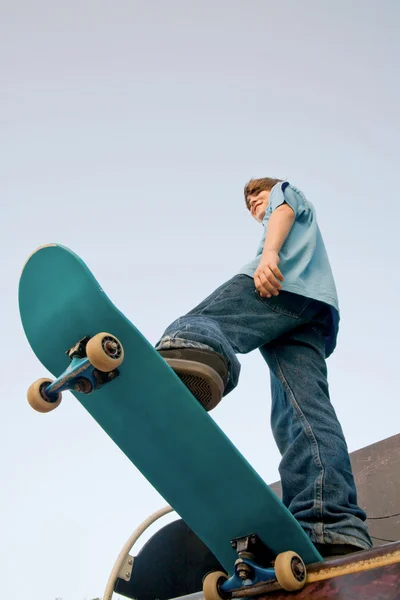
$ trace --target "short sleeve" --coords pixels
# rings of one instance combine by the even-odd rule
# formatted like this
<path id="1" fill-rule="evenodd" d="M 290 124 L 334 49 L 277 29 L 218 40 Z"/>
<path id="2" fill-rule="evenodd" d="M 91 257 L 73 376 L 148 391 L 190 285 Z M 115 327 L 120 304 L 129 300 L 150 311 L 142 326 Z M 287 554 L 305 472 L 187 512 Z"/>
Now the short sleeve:
<path id="1" fill-rule="evenodd" d="M 270 194 L 268 209 L 267 211 L 269 216 L 277 208 L 285 202 L 291 207 L 295 214 L 296 218 L 305 212 L 307 207 L 306 201 L 304 195 L 298 190 L 289 184 L 290 183 L 286 181 L 275 185 Z"/>

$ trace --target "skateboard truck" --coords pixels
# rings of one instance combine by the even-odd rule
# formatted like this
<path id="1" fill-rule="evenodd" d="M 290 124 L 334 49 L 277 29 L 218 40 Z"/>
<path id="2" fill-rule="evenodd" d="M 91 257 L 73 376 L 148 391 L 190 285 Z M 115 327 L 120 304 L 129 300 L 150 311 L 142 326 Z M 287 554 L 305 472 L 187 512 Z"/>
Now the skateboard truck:
<path id="1" fill-rule="evenodd" d="M 124 360 L 124 351 L 122 345 L 116 337 L 107 333 L 100 333 L 92 337 L 86 336 L 80 340 L 66 352 L 71 361 L 66 370 L 54 381 L 44 378 L 38 380 L 29 387 L 27 395 L 29 404 L 36 410 L 43 413 L 52 411 L 61 403 L 61 391 L 72 390 L 80 393 L 89 394 L 120 375 L 117 368 Z"/>
<path id="2" fill-rule="evenodd" d="M 293 591 L 301 589 L 304 585 L 306 580 L 306 567 L 300 556 L 294 552 L 289 551 L 278 554 L 274 561 L 271 561 L 272 553 L 255 533 L 231 541 L 232 548 L 238 552 L 238 558 L 235 563 L 235 574 L 229 578 L 223 571 L 208 573 L 203 582 L 203 591 L 205 600 L 218 600 L 231 598 L 233 592 L 241 591 L 245 587 L 251 587 L 257 584 L 266 583 L 273 580 L 277 581 L 281 588 L 287 591 Z M 265 566 L 274 562 L 272 566 Z"/>

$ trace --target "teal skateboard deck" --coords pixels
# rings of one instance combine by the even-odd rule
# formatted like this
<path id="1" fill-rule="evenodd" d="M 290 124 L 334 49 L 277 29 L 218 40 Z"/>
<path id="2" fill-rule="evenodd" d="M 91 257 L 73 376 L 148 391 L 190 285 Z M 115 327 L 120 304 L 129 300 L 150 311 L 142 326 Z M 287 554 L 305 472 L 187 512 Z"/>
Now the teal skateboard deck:
<path id="1" fill-rule="evenodd" d="M 152 346 L 138 330 L 113 304 L 82 260 L 74 253 L 61 245 L 50 244 L 40 248 L 29 257 L 21 275 L 19 287 L 19 309 L 24 330 L 32 350 L 45 368 L 56 378 L 67 373 L 57 385 L 59 389 L 65 389 L 71 358 L 65 353 L 81 340 L 91 338 L 101 332 L 108 332 L 123 345 L 123 361 L 110 378 L 101 381 L 102 385 L 90 393 L 81 380 L 71 392 L 121 450 L 207 546 L 230 575 L 235 572 L 234 563 L 238 556 L 231 544 L 232 540 L 256 534 L 274 556 L 289 550 L 298 553 L 306 565 L 322 560 L 314 546 L 294 518 Z"/>

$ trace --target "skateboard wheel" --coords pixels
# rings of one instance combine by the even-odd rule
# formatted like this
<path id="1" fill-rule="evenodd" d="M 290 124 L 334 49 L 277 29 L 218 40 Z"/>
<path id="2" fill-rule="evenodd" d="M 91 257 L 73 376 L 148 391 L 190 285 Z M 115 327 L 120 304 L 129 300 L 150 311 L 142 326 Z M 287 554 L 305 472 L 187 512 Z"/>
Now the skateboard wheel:
<path id="1" fill-rule="evenodd" d="M 122 345 L 116 337 L 104 332 L 98 334 L 91 338 L 87 344 L 86 349 L 87 357 L 95 369 L 104 372 L 110 372 L 117 368 L 123 362 L 124 356 L 124 351 Z"/>
<path id="2" fill-rule="evenodd" d="M 205 600 L 219 600 L 228 598 L 229 594 L 222 594 L 220 591 L 220 585 L 229 578 L 224 572 L 220 571 L 216 571 L 210 573 L 206 575 L 203 581 L 203 592 Z"/>
<path id="3" fill-rule="evenodd" d="M 43 389 L 48 385 L 52 383 L 52 380 L 45 378 L 41 378 L 34 382 L 28 389 L 27 394 L 27 398 L 29 403 L 32 408 L 38 412 L 42 413 L 46 413 L 51 411 L 58 407 L 61 402 L 62 396 L 60 392 L 57 396 L 57 398 L 55 401 L 47 400 L 43 395 Z"/>
<path id="4" fill-rule="evenodd" d="M 293 591 L 301 589 L 305 585 L 306 579 L 306 568 L 304 563 L 300 556 L 294 552 L 288 551 L 278 555 L 276 558 L 274 567 L 277 581 L 283 590 L 288 591 Z"/>

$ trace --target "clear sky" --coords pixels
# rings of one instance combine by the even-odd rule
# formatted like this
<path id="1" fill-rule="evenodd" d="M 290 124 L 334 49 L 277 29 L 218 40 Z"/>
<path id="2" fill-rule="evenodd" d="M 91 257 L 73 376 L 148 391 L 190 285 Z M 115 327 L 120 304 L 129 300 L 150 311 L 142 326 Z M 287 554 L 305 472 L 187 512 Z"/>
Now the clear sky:
<path id="1" fill-rule="evenodd" d="M 315 205 L 336 279 L 343 314 L 338 349 L 329 362 L 331 396 L 352 451 L 399 432 L 398 363 L 399 317 L 399 210 L 396 178 L 399 166 L 399 112 L 400 6 L 397 0 L 370 1 L 268 0 L 136 1 L 72 0 L 68 2 L 3 0 L 0 7 L 0 80 L 1 298 L 3 337 L 1 393 L 2 408 L 1 471 L 3 490 L 0 498 L 2 594 L 8 600 L 82 600 L 101 595 L 117 554 L 136 525 L 165 502 L 68 393 L 59 409 L 48 415 L 35 414 L 26 403 L 26 390 L 32 381 L 47 374 L 29 348 L 20 324 L 17 301 L 18 280 L 24 261 L 38 245 L 56 240 L 82 256 L 113 301 L 153 343 L 171 321 L 194 306 L 254 256 L 262 231 L 245 209 L 242 190 L 250 176 L 288 177 Z M 279 458 L 269 427 L 269 374 L 258 352 L 242 358 L 241 384 L 212 415 L 267 482 L 277 481 Z"/>

